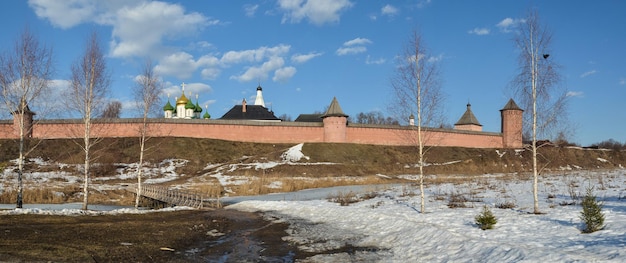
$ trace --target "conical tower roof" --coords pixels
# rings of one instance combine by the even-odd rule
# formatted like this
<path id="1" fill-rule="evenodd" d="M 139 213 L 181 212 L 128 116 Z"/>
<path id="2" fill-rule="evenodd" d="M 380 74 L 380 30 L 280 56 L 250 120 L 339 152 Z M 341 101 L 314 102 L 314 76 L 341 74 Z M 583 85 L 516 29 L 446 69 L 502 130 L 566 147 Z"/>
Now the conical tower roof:
<path id="1" fill-rule="evenodd" d="M 471 104 L 468 103 L 467 105 L 467 109 L 466 111 L 455 125 L 475 125 L 482 126 L 477 119 L 471 110 Z"/>
<path id="2" fill-rule="evenodd" d="M 342 110 L 336 98 L 337 97 L 334 97 L 328 109 L 325 114 L 321 116 L 321 118 L 332 117 L 348 117 Z"/>
<path id="3" fill-rule="evenodd" d="M 511 98 L 504 107 L 501 111 L 508 110 L 519 110 L 523 111 L 515 102 L 512 98 Z"/>

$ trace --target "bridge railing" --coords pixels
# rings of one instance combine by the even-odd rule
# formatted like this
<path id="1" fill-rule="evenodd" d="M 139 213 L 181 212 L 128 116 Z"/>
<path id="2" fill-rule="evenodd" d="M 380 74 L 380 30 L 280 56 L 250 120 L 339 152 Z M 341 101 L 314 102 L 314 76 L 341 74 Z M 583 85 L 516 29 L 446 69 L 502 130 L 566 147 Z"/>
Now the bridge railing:
<path id="1" fill-rule="evenodd" d="M 220 207 L 219 199 L 207 199 L 205 195 L 198 193 L 189 191 L 170 189 L 166 187 L 148 184 L 143 184 L 141 187 L 141 196 L 178 206 L 185 206 L 197 208 L 199 209 L 211 207 L 215 208 Z M 127 189 L 137 194 L 137 189 L 134 185 Z"/>

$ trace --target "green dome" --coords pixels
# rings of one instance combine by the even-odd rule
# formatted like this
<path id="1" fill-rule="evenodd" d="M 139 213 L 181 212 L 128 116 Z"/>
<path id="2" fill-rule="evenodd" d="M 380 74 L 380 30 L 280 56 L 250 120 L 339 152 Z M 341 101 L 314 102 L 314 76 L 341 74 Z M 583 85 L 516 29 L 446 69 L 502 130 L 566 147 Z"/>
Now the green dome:
<path id="1" fill-rule="evenodd" d="M 209 113 L 208 112 L 208 111 L 204 113 L 203 118 L 206 119 L 210 119 L 211 117 Z"/>
<path id="2" fill-rule="evenodd" d="M 202 112 L 203 108 L 202 110 L 202 107 L 199 106 L 198 102 L 196 102 L 194 112 Z"/>
<path id="3" fill-rule="evenodd" d="M 163 108 L 164 111 L 173 111 L 176 109 L 170 104 L 169 99 L 166 104 Z"/>
<path id="4" fill-rule="evenodd" d="M 185 109 L 193 109 L 194 109 L 194 111 L 196 106 L 190 101 L 189 100 L 185 106 Z"/>

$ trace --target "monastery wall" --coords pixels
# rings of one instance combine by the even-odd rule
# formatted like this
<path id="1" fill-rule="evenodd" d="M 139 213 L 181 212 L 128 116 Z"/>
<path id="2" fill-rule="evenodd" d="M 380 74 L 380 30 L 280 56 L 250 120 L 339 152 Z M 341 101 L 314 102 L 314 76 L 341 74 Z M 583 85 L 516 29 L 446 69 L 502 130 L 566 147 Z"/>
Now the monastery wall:
<path id="1" fill-rule="evenodd" d="M 345 135 L 330 134 L 324 128 L 324 123 L 302 122 L 276 122 L 185 119 L 150 119 L 148 124 L 150 137 L 183 137 L 216 139 L 247 142 L 270 143 L 303 143 L 337 142 L 337 138 L 342 138 L 345 143 L 404 146 L 412 146 L 417 145 L 417 132 L 414 126 L 391 126 L 379 125 L 349 124 L 343 129 L 334 129 L 334 133 L 341 133 Z M 503 148 L 503 137 L 501 133 L 423 128 L 425 145 L 436 146 L 453 146 L 477 148 Z M 81 120 L 42 120 L 35 123 L 33 129 L 33 137 L 48 139 L 75 138 L 82 138 L 84 132 Z M 92 137 L 138 137 L 141 119 L 113 119 L 106 122 L 94 122 L 92 128 Z M 0 137 L 5 138 L 18 138 L 12 121 L 0 121 Z"/>
<path id="2" fill-rule="evenodd" d="M 444 129 L 422 128 L 422 137 L 426 146 L 453 146 L 475 148 L 503 148 L 502 139 L 502 134 L 498 133 Z M 404 145 L 418 145 L 416 128 L 403 126 L 399 127 L 387 127 L 380 125 L 351 125 L 346 128 L 347 137 L 346 142 L 360 144 L 389 145 L 403 146 Z"/>

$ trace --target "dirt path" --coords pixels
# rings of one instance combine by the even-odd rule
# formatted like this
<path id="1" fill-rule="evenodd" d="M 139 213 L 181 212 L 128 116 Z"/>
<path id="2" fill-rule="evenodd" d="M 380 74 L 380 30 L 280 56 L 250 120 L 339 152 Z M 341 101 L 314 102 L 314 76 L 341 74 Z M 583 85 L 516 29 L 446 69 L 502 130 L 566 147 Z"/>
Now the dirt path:
<path id="1" fill-rule="evenodd" d="M 286 235 L 287 224 L 267 222 L 258 214 L 221 209 L 212 211 L 192 211 L 160 212 L 138 215 L 129 214 L 94 216 L 9 215 L 0 215 L 0 261 L 12 261 L 110 262 L 279 262 L 291 262 L 310 255 L 304 255 L 293 246 L 283 241 L 282 237 Z"/>

